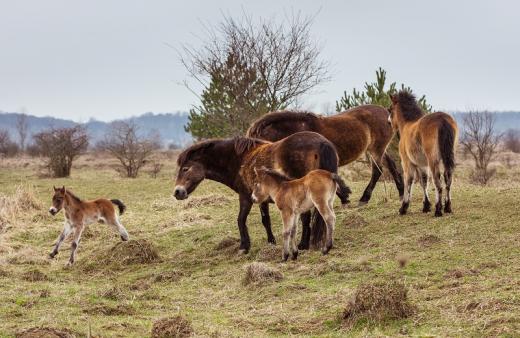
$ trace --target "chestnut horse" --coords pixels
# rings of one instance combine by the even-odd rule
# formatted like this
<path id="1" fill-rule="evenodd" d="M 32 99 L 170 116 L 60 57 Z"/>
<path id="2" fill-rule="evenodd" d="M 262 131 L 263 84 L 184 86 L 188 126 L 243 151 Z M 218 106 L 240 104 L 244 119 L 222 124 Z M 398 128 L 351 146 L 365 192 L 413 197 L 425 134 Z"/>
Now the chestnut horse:
<path id="1" fill-rule="evenodd" d="M 444 209 L 445 213 L 451 213 L 451 188 L 453 172 L 455 167 L 455 152 L 458 135 L 458 128 L 454 119 L 449 115 L 443 112 L 437 112 L 426 115 L 419 106 L 414 96 L 406 91 L 401 91 L 397 94 L 392 96 L 392 105 L 388 119 L 395 131 L 398 131 L 400 136 L 399 149 L 404 176 L 404 196 L 400 210 L 400 214 L 406 214 L 410 201 L 412 186 L 416 172 L 423 189 L 424 196 L 423 205 L 423 212 L 430 212 L 431 203 L 428 198 L 428 177 L 431 172 L 436 190 L 436 201 L 435 216 L 442 216 L 442 192 L 440 163 L 442 162 L 444 169 L 444 179 L 446 187 L 446 197 Z"/>
<path id="2" fill-rule="evenodd" d="M 127 231 L 120 222 L 115 210 L 114 205 L 118 207 L 120 216 L 126 210 L 126 206 L 118 199 L 114 199 L 110 200 L 101 198 L 90 201 L 83 201 L 63 186 L 62 188 L 54 188 L 54 194 L 52 200 L 52 205 L 48 211 L 54 216 L 62 209 L 64 209 L 65 215 L 65 221 L 64 228 L 57 241 L 53 250 L 48 256 L 52 259 L 57 255 L 60 247 L 65 238 L 72 232 L 75 234 L 71 246 L 71 254 L 67 265 L 72 265 L 75 260 L 75 255 L 83 231 L 86 225 L 100 221 L 108 224 L 118 231 L 122 241 L 127 241 L 129 237 Z"/>
<path id="3" fill-rule="evenodd" d="M 315 207 L 323 217 L 327 226 L 326 240 L 322 249 L 322 254 L 327 254 L 333 246 L 333 235 L 336 217 L 333 208 L 334 198 L 338 189 L 349 189 L 343 186 L 343 182 L 337 174 L 321 169 L 312 170 L 300 179 L 292 179 L 276 170 L 264 168 L 254 169 L 257 176 L 251 199 L 256 203 L 261 203 L 271 198 L 279 209 L 283 220 L 283 261 L 286 261 L 291 253 L 292 259 L 297 260 L 298 250 L 295 243 L 295 238 L 299 216 Z"/>
<path id="4" fill-rule="evenodd" d="M 303 131 L 312 131 L 322 134 L 335 145 L 338 153 L 340 166 L 353 162 L 365 153 L 371 154 L 372 170 L 372 177 L 359 202 L 360 205 L 366 204 L 370 199 L 374 188 L 381 175 L 383 161 L 393 177 L 401 198 L 403 193 L 403 185 L 401 175 L 397 169 L 395 163 L 385 152 L 387 147 L 393 136 L 393 132 L 387 121 L 388 112 L 385 108 L 375 105 L 362 105 L 332 116 L 322 116 L 307 112 L 282 111 L 269 113 L 255 121 L 247 131 L 247 136 L 273 141 L 279 140 L 296 132 Z"/>
<path id="5" fill-rule="evenodd" d="M 200 142 L 186 149 L 179 155 L 177 162 L 179 170 L 174 191 L 175 198 L 181 200 L 187 198 L 205 178 L 222 183 L 239 194 L 240 209 L 238 217 L 238 226 L 241 239 L 240 250 L 246 254 L 250 248 L 250 240 L 246 224 L 246 220 L 253 203 L 251 198 L 255 177 L 254 168 L 264 166 L 268 168 L 274 168 L 281 171 L 289 176 L 299 178 L 314 169 L 323 169 L 336 173 L 338 166 L 338 158 L 334 145 L 321 135 L 313 132 L 300 132 L 276 142 L 270 142 L 253 138 L 239 137 L 228 139 L 214 139 Z M 266 230 L 269 243 L 275 243 L 275 239 L 272 233 L 269 212 L 268 203 L 264 202 L 260 206 L 262 222 Z M 309 248 L 310 230 L 310 212 L 302 216 L 303 229 L 300 248 L 305 249 Z M 320 241 L 325 226 L 322 218 L 317 216 L 318 220 L 313 226 L 314 240 Z M 348 199 L 348 189 L 340 192 L 344 200 Z"/>

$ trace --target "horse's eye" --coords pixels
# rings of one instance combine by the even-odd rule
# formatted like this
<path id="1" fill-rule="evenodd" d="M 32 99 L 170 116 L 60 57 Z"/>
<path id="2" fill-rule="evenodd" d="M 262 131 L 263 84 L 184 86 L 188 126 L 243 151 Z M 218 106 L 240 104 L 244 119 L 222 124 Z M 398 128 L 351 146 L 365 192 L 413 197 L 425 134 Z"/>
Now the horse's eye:
<path id="1" fill-rule="evenodd" d="M 183 167 L 182 170 L 182 172 L 186 172 L 190 169 L 187 167 Z"/>

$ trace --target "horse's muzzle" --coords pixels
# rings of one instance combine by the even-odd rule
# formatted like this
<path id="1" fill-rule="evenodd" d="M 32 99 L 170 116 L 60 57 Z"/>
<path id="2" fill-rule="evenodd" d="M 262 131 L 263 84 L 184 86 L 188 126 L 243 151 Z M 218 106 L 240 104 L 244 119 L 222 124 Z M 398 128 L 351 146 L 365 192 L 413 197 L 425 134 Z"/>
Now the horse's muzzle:
<path id="1" fill-rule="evenodd" d="M 55 207 L 52 207 L 49 209 L 49 213 L 54 216 L 55 215 L 59 212 L 58 211 Z"/>
<path id="2" fill-rule="evenodd" d="M 188 196 L 188 194 L 185 188 L 177 186 L 174 190 L 174 197 L 178 200 L 182 200 L 187 198 Z"/>

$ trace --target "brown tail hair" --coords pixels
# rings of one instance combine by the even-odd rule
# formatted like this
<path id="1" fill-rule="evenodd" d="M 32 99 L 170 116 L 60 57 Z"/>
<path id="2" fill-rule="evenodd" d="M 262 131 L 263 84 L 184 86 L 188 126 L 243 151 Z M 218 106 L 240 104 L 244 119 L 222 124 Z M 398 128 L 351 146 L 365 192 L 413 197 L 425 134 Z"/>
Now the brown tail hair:
<path id="1" fill-rule="evenodd" d="M 445 170 L 451 171 L 455 168 L 454 148 L 455 136 L 455 132 L 452 126 L 448 122 L 444 120 L 442 123 L 438 133 L 438 138 L 440 154 L 445 168 Z"/>
<path id="2" fill-rule="evenodd" d="M 338 174 L 334 173 L 332 173 L 331 176 L 334 181 L 337 185 L 339 190 L 340 195 L 346 197 L 346 200 L 348 200 L 349 194 L 353 193 L 352 192 L 351 189 L 347 186 L 343 180 Z"/>
<path id="3" fill-rule="evenodd" d="M 123 203 L 123 202 L 117 199 L 111 199 L 110 201 L 115 205 L 117 206 L 119 210 L 119 214 L 122 215 L 126 209 L 126 207 Z"/>

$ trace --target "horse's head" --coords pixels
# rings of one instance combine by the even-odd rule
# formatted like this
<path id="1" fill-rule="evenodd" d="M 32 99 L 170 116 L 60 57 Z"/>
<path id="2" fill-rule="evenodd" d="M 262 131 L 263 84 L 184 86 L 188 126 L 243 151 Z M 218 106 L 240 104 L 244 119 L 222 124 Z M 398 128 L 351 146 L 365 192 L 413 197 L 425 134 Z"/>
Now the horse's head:
<path id="1" fill-rule="evenodd" d="M 58 188 L 54 187 L 54 194 L 52 200 L 52 205 L 49 209 L 49 211 L 53 216 L 57 214 L 63 207 L 65 198 L 65 187 L 63 186 L 62 188 Z"/>
<path id="2" fill-rule="evenodd" d="M 261 203 L 266 201 L 269 197 L 268 189 L 264 181 L 266 177 L 266 173 L 267 169 L 264 167 L 260 168 L 254 168 L 255 176 L 253 191 L 251 197 L 254 203 Z"/>
<path id="3" fill-rule="evenodd" d="M 214 146 L 214 141 L 204 141 L 188 148 L 181 153 L 177 159 L 178 171 L 173 195 L 178 200 L 186 199 L 191 192 L 193 192 L 206 176 L 206 169 L 204 163 L 206 163 L 207 151 Z"/>

